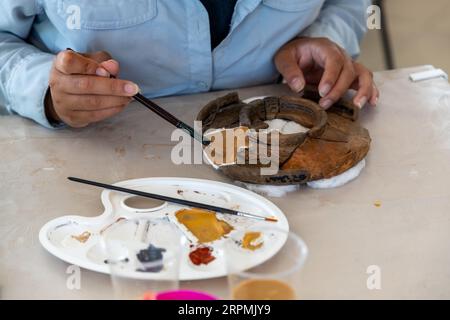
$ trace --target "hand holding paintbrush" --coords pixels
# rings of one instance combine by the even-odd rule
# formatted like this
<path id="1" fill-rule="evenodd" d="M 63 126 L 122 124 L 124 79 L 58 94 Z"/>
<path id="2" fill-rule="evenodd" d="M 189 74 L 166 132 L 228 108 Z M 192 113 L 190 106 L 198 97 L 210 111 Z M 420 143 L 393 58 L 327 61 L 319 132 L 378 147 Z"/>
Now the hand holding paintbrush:
<path id="1" fill-rule="evenodd" d="M 116 78 L 119 72 L 119 63 L 111 59 L 110 55 L 104 52 L 89 55 L 77 53 L 70 48 L 60 53 L 55 60 L 50 77 L 50 90 L 46 100 L 46 107 L 47 115 L 52 119 L 63 122 L 73 127 L 84 127 L 90 123 L 100 121 L 121 111 L 131 101 L 131 97 L 176 127 L 185 131 L 192 137 L 206 146 L 209 142 L 203 139 L 201 133 L 196 133 L 194 129 L 139 93 L 139 87 L 134 83 Z"/>
<path id="2" fill-rule="evenodd" d="M 81 54 L 67 49 L 57 55 L 50 72 L 49 87 L 45 102 L 47 116 L 51 122 L 63 122 L 72 127 L 80 128 L 112 116 L 122 111 L 139 91 L 139 87 L 134 82 L 110 78 L 111 75 L 116 76 L 119 71 L 119 64 L 108 54 L 104 52 L 99 52 L 92 54 Z"/>

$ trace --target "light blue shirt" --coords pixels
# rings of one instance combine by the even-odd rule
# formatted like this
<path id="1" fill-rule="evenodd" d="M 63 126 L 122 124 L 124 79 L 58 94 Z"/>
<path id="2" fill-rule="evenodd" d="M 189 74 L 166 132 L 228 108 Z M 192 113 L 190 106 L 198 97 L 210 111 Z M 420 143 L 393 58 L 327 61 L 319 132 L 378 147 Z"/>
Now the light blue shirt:
<path id="1" fill-rule="evenodd" d="M 281 46 L 297 36 L 328 37 L 347 50 L 350 55 L 355 56 L 359 53 L 359 41 L 366 30 L 366 11 L 370 0 L 238 0 L 232 20 L 230 34 L 211 52 L 209 20 L 207 12 L 199 0 L 0 0 L 0 103 L 10 112 L 30 118 L 47 127 L 51 127 L 45 115 L 43 102 L 48 86 L 49 75 L 55 54 L 69 47 L 80 52 L 108 51 L 121 65 L 121 78 L 133 81 L 139 85 L 143 94 L 149 97 L 185 94 L 274 83 L 279 75 L 273 63 L 273 56 Z"/>

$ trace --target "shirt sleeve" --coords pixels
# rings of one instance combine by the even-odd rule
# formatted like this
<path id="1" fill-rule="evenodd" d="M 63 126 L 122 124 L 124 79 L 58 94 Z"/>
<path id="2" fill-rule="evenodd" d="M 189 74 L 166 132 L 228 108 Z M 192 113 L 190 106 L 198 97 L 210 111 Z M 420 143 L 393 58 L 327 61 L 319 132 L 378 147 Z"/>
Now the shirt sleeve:
<path id="1" fill-rule="evenodd" d="M 0 106 L 4 106 L 9 113 L 17 114 L 32 119 L 40 124 L 49 128 L 54 128 L 49 122 L 45 114 L 44 101 L 48 86 L 49 76 L 54 57 L 54 55 L 44 52 L 32 45 L 26 42 L 32 27 L 34 20 L 39 13 L 39 8 L 35 1 L 29 0 L 2 0 L 0 3 Z"/>
<path id="2" fill-rule="evenodd" d="M 311 25 L 300 34 L 301 36 L 312 37 L 326 37 L 333 41 L 346 50 L 348 54 L 355 58 L 359 55 L 360 51 L 359 43 L 367 30 L 366 14 L 367 8 L 371 5 L 371 0 L 326 0 L 318 17 Z"/>

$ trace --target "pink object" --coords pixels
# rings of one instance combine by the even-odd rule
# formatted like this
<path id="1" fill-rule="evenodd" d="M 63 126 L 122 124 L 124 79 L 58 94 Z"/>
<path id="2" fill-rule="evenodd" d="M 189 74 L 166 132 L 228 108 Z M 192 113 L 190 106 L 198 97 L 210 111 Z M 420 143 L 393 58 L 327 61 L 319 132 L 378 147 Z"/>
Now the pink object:
<path id="1" fill-rule="evenodd" d="M 170 291 L 159 293 L 156 295 L 155 300 L 218 300 L 217 298 L 209 294 L 197 291 L 183 290 L 179 290 L 175 291 Z"/>

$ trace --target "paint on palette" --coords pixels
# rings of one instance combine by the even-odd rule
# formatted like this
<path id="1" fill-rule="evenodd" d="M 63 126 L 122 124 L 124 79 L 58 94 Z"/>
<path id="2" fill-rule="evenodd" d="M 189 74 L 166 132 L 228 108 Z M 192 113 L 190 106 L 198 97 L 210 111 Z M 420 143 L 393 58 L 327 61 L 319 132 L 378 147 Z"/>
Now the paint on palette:
<path id="1" fill-rule="evenodd" d="M 222 238 L 228 234 L 233 230 L 233 227 L 225 221 L 217 218 L 214 212 L 196 208 L 192 209 L 182 209 L 176 212 L 175 215 L 179 223 L 183 225 L 197 238 L 199 243 L 208 243 Z"/>
<path id="2" fill-rule="evenodd" d="M 76 240 L 80 242 L 80 243 L 84 243 L 87 242 L 91 235 L 92 234 L 88 231 L 86 231 L 79 235 L 72 235 L 71 237 Z"/>
<path id="3" fill-rule="evenodd" d="M 262 247 L 264 243 L 262 239 L 262 236 L 260 232 L 246 232 L 242 240 L 242 247 L 249 250 L 254 251 L 261 248 Z"/>
<path id="4" fill-rule="evenodd" d="M 216 258 L 212 255 L 213 249 L 210 247 L 201 246 L 203 247 L 199 247 L 194 250 L 190 252 L 189 257 L 192 263 L 197 266 L 202 264 L 206 265 L 215 260 Z"/>
<path id="5" fill-rule="evenodd" d="M 117 261 L 116 260 L 116 264 L 118 262 L 124 263 L 128 263 L 129 261 L 129 259 L 128 258 L 124 258 L 124 259 Z M 105 259 L 104 262 L 104 264 L 110 264 L 110 261 L 107 259 Z"/>
<path id="6" fill-rule="evenodd" d="M 115 224 L 123 220 L 126 220 L 126 218 L 122 217 L 120 217 L 117 219 L 112 223 L 106 226 L 100 230 L 99 234 L 101 235 L 108 229 Z"/>
<path id="7" fill-rule="evenodd" d="M 138 254 L 136 255 L 137 259 L 142 263 L 143 268 L 138 268 L 137 271 L 146 272 L 159 272 L 164 268 L 163 261 L 163 253 L 166 252 L 166 249 L 157 247 L 151 244 L 150 244 L 147 249 L 140 250 Z"/>

